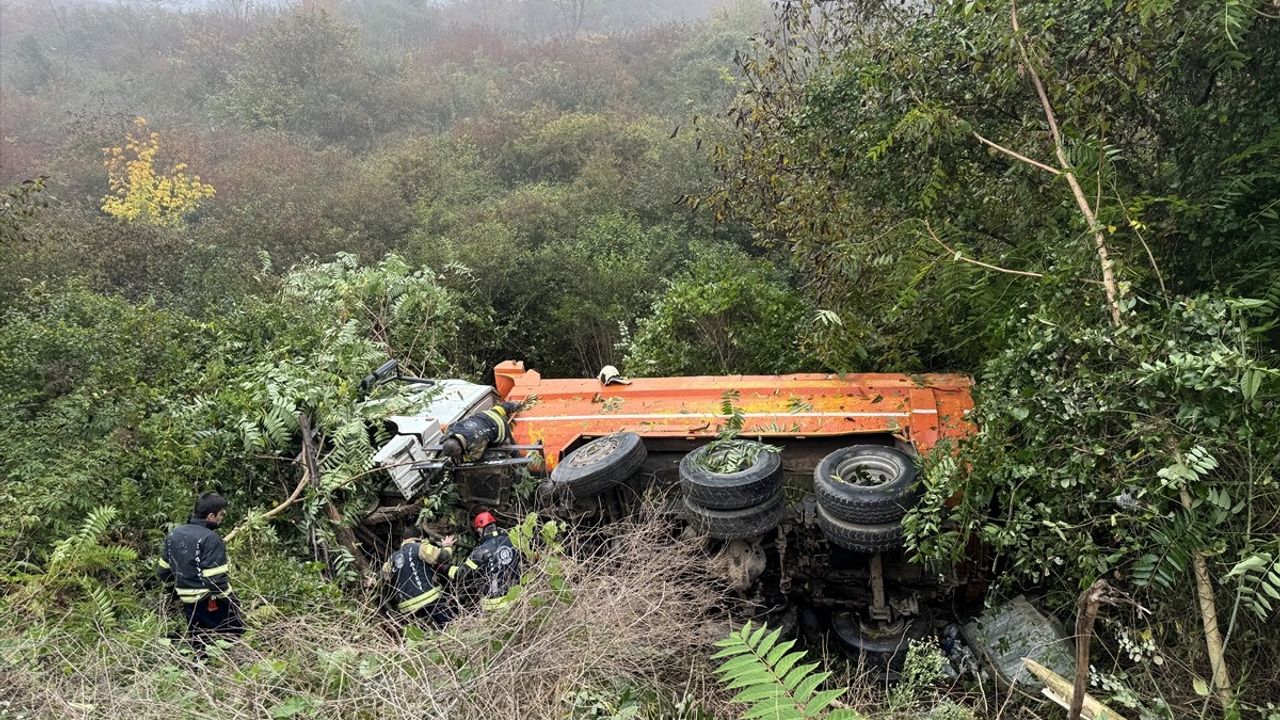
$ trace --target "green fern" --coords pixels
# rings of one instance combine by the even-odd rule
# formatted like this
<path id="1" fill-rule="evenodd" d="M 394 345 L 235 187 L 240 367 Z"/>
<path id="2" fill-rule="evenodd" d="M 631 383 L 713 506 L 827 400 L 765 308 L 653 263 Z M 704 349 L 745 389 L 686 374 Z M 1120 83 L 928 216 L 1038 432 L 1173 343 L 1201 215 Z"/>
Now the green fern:
<path id="1" fill-rule="evenodd" d="M 1227 573 L 1226 577 L 1238 579 L 1241 602 L 1263 621 L 1274 613 L 1274 602 L 1280 602 L 1280 553 L 1268 551 L 1251 552 L 1244 557 Z"/>
<path id="2" fill-rule="evenodd" d="M 751 706 L 742 716 L 743 720 L 759 719 L 800 720 L 811 718 L 826 718 L 830 720 L 854 720 L 862 716 L 846 707 L 828 711 L 847 691 L 843 688 L 818 691 L 817 687 L 830 677 L 830 671 L 815 672 L 819 664 L 815 662 L 803 663 L 807 653 L 792 650 L 795 640 L 778 641 L 781 631 L 748 622 L 745 626 L 715 644 L 722 649 L 712 657 L 725 660 L 715 672 L 726 689 L 738 691 L 731 701 Z"/>
<path id="3" fill-rule="evenodd" d="M 46 570 L 49 575 L 86 573 L 106 569 L 136 561 L 137 555 L 133 549 L 119 545 L 104 546 L 99 543 L 118 514 L 117 509 L 111 506 L 100 506 L 90 512 L 75 533 L 56 544 L 50 555 Z"/>

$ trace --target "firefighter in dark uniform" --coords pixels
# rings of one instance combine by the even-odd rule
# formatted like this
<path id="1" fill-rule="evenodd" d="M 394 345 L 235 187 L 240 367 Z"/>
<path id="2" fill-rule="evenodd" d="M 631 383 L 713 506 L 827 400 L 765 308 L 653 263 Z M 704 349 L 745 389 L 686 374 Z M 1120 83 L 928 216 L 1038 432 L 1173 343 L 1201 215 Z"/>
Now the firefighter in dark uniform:
<path id="1" fill-rule="evenodd" d="M 398 599 L 394 607 L 405 616 L 428 619 L 436 625 L 442 627 L 452 619 L 452 608 L 443 593 L 440 577 L 452 556 L 453 536 L 446 536 L 439 546 L 418 538 L 406 538 L 398 549 L 381 568 L 382 579 L 390 585 Z"/>
<path id="2" fill-rule="evenodd" d="M 511 438 L 511 427 L 514 421 L 513 416 L 520 407 L 520 402 L 508 401 L 454 423 L 446 430 L 446 437 L 442 444 L 442 455 L 451 459 L 454 465 L 478 460 L 489 446 L 508 443 Z"/>
<path id="3" fill-rule="evenodd" d="M 491 611 L 501 609 L 510 602 L 507 595 L 511 588 L 519 583 L 521 562 L 519 552 L 511 542 L 506 533 L 500 530 L 493 515 L 485 510 L 474 517 L 473 527 L 481 540 L 461 565 L 450 568 L 450 578 L 463 578 L 479 593 L 481 609 Z"/>
<path id="4" fill-rule="evenodd" d="M 215 531 L 226 516 L 227 500 L 215 493 L 204 493 L 197 498 L 193 514 L 187 523 L 173 529 L 164 540 L 162 552 L 157 562 L 157 576 L 164 582 L 173 581 L 175 592 L 186 616 L 188 632 L 195 630 L 197 640 L 202 640 L 209 632 L 238 635 L 245 631 L 237 600 L 232 592 L 228 571 L 228 559 L 224 542 Z"/>

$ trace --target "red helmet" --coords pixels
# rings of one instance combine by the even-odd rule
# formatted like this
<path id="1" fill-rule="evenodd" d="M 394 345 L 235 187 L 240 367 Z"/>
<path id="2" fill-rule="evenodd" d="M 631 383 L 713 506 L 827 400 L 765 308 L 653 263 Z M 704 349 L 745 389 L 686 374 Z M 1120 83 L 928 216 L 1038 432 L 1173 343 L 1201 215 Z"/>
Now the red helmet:
<path id="1" fill-rule="evenodd" d="M 482 511 L 476 515 L 473 521 L 473 529 L 478 532 L 487 526 L 496 523 L 495 517 L 489 511 Z"/>

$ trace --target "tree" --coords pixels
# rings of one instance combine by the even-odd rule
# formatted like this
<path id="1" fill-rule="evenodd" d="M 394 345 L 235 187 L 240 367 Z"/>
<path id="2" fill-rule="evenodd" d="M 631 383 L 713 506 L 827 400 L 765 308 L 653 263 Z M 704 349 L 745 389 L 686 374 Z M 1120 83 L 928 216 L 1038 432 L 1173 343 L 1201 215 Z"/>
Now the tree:
<path id="1" fill-rule="evenodd" d="M 654 305 L 651 315 L 641 320 L 625 361 L 627 371 L 635 375 L 758 373 L 781 373 L 801 371 L 811 364 L 801 350 L 806 304 L 800 295 L 789 286 L 784 275 L 765 259 L 753 258 L 732 247 L 717 247 L 701 251 L 689 270 L 673 280 Z"/>
<path id="2" fill-rule="evenodd" d="M 380 124 L 379 107 L 374 98 L 381 79 L 366 70 L 358 54 L 358 37 L 355 29 L 338 24 L 326 12 L 298 12 L 282 18 L 257 32 L 239 47 L 240 61 L 229 74 L 227 89 L 214 101 L 222 113 L 250 128 L 268 128 L 311 135 L 325 140 L 353 142 L 367 139 Z"/>
<path id="3" fill-rule="evenodd" d="M 102 199 L 101 209 L 108 214 L 121 220 L 167 226 L 175 225 L 198 208 L 202 201 L 215 195 L 215 187 L 202 181 L 198 175 L 188 175 L 186 163 L 176 162 L 167 172 L 157 171 L 156 157 L 160 147 L 159 134 L 149 129 L 146 118 L 137 117 L 123 145 L 104 149 L 107 158 L 105 162 L 111 193 Z"/>

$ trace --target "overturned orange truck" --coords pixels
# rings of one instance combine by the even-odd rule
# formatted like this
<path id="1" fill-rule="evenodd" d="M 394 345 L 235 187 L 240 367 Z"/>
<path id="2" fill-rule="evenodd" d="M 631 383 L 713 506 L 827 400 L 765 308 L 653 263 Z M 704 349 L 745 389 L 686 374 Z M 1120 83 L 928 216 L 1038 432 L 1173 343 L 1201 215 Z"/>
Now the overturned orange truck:
<path id="1" fill-rule="evenodd" d="M 399 492 L 411 500 L 426 490 L 443 466 L 434 456 L 448 424 L 505 400 L 522 401 L 509 448 L 494 448 L 480 463 L 453 471 L 464 501 L 500 511 L 511 505 L 515 465 L 546 475 L 538 494 L 545 509 L 609 519 L 627 514 L 646 496 L 660 497 L 689 528 L 686 538 L 706 543 L 711 566 L 719 568 L 736 591 L 770 613 L 773 622 L 803 633 L 830 633 L 869 660 L 893 669 L 901 662 L 909 638 L 927 635 L 933 628 L 934 610 L 943 610 L 976 584 L 958 568 L 933 568 L 908 561 L 902 550 L 902 519 L 923 492 L 918 471 L 922 457 L 945 441 L 958 441 L 971 434 L 972 380 L 959 374 L 827 374 L 741 375 L 620 379 L 549 379 L 513 360 L 495 366 L 493 388 L 455 380 L 425 382 L 424 393 L 434 393 L 421 414 L 388 419 L 396 435 L 374 459 L 389 472 Z M 735 444 L 724 440 L 727 425 L 735 428 L 737 438 L 762 442 L 745 461 L 726 469 L 713 455 L 735 452 Z M 534 450 L 532 463 L 519 455 Z"/>

